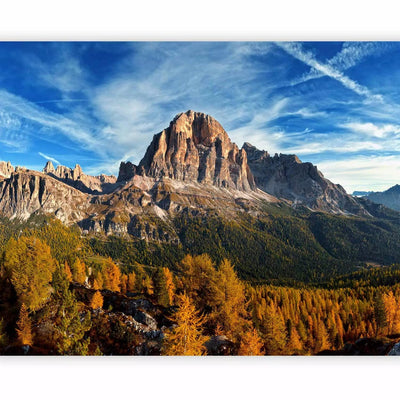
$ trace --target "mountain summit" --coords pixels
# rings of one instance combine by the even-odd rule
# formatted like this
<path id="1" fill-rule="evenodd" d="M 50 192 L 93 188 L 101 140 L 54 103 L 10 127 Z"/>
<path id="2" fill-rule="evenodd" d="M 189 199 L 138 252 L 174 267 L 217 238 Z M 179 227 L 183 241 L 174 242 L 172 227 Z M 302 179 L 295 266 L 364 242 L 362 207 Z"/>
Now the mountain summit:
<path id="1" fill-rule="evenodd" d="M 154 137 L 143 158 L 139 165 L 139 170 L 143 171 L 147 176 L 155 178 L 167 177 L 185 181 L 193 181 L 201 183 L 208 183 L 220 187 L 232 188 L 246 191 L 255 190 L 256 187 L 253 176 L 247 164 L 247 156 L 244 150 L 240 150 L 236 144 L 232 143 L 226 132 L 218 121 L 206 114 L 189 110 L 185 113 L 178 114 L 173 120 L 168 127 Z"/>

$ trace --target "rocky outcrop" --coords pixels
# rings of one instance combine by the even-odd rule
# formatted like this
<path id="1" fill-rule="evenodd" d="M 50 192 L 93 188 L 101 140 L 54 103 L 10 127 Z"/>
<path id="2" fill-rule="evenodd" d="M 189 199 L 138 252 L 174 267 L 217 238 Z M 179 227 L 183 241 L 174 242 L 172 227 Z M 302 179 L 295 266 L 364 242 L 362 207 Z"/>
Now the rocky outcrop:
<path id="1" fill-rule="evenodd" d="M 119 173 L 117 181 L 120 182 L 128 181 L 132 179 L 137 173 L 138 171 L 138 167 L 132 163 L 128 161 L 129 162 L 121 162 L 119 170 Z"/>
<path id="2" fill-rule="evenodd" d="M 247 191 L 256 189 L 252 174 L 247 164 L 247 156 L 245 151 L 238 148 L 236 144 L 232 143 L 227 134 L 217 120 L 205 114 L 189 110 L 185 113 L 177 115 L 167 128 L 155 136 L 139 165 L 139 169 L 148 176 L 158 179 L 166 177 L 178 180 L 211 184 L 219 187 L 230 188 Z"/>
<path id="3" fill-rule="evenodd" d="M 9 178 L 14 171 L 14 169 L 10 162 L 8 162 L 0 161 L 0 179 L 3 178 Z"/>
<path id="4" fill-rule="evenodd" d="M 109 176 L 104 174 L 97 176 L 92 176 L 84 174 L 79 164 L 76 164 L 73 169 L 60 165 L 55 169 L 51 161 L 48 161 L 42 172 L 53 177 L 83 192 L 94 194 L 109 192 L 115 189 L 115 184 L 117 179 L 114 175 Z"/>
<path id="5" fill-rule="evenodd" d="M 17 170 L 7 179 L 0 182 L 0 210 L 1 214 L 12 219 L 15 218 L 28 219 L 30 215 L 39 211 L 55 215 L 64 223 L 70 223 L 82 218 L 83 211 L 87 206 L 87 196 L 79 191 L 43 174 L 37 172 L 26 170 Z"/>
<path id="6" fill-rule="evenodd" d="M 296 155 L 275 154 L 272 158 L 267 151 L 260 150 L 246 142 L 243 147 L 247 154 L 248 160 L 248 164 L 253 174 L 257 187 L 266 192 L 279 198 L 291 201 L 294 206 L 301 205 L 317 210 L 339 213 L 348 213 L 353 214 L 368 215 L 368 212 L 352 196 L 348 195 L 342 186 L 334 184 L 323 176 L 323 174 L 310 162 L 302 163 Z"/>

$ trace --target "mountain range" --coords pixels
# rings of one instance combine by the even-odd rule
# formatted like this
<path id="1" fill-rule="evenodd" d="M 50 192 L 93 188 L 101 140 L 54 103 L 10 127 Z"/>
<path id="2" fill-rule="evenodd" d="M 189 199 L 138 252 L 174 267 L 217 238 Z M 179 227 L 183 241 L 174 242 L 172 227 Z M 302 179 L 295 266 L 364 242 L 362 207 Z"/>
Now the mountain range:
<path id="1" fill-rule="evenodd" d="M 326 179 L 314 164 L 301 162 L 296 155 L 270 154 L 247 143 L 240 148 L 232 142 L 220 123 L 208 115 L 190 110 L 176 116 L 164 130 L 154 136 L 142 160 L 136 165 L 129 161 L 121 162 L 118 176 L 108 175 L 91 176 L 84 173 L 78 164 L 73 169 L 60 165 L 55 168 L 50 160 L 41 172 L 13 166 L 5 162 L 0 162 L 0 217 L 12 223 L 27 223 L 38 216 L 54 216 L 67 225 L 77 225 L 99 254 L 112 257 L 127 265 L 134 263 L 172 267 L 188 253 L 197 254 L 208 253 L 218 263 L 225 257 L 234 262 L 241 278 L 259 281 L 283 280 L 318 281 L 352 271 L 360 265 L 371 262 L 382 265 L 397 262 L 400 257 L 400 213 L 372 202 L 368 198 L 351 196 L 340 186 Z"/>
<path id="2" fill-rule="evenodd" d="M 312 163 L 303 163 L 294 155 L 275 154 L 274 156 L 247 143 L 240 149 L 230 138 L 219 122 L 206 114 L 190 111 L 175 116 L 168 128 L 155 135 L 139 165 L 128 162 L 121 162 L 118 177 L 105 175 L 91 176 L 84 173 L 78 164 L 73 169 L 59 165 L 55 168 L 50 160 L 41 173 L 20 167 L 14 168 L 10 163 L 0 162 L 0 213 L 6 217 L 26 219 L 32 214 L 39 211 L 54 215 L 66 224 L 77 223 L 83 230 L 111 233 L 126 233 L 144 235 L 136 229 L 138 218 L 145 217 L 166 221 L 174 214 L 186 208 L 207 210 L 212 209 L 222 214 L 249 210 L 256 215 L 263 203 L 285 204 L 294 208 L 302 206 L 315 211 L 323 211 L 335 214 L 369 216 L 370 212 L 355 198 L 347 194 L 341 186 L 331 183 Z"/>

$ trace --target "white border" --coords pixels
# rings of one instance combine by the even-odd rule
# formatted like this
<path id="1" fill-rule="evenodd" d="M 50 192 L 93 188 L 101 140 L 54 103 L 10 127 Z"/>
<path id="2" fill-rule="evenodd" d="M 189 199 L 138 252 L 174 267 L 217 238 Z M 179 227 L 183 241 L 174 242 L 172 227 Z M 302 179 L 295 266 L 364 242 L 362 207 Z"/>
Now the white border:
<path id="1" fill-rule="evenodd" d="M 145 398 L 171 399 L 290 398 L 294 399 L 383 398 L 396 396 L 400 362 L 395 357 L 353 358 L 333 357 L 251 358 L 140 358 L 118 357 L 88 358 L 38 358 L 2 357 L 0 361 L 1 398 L 33 399 L 92 399 Z M 244 2 L 205 0 L 191 2 L 187 0 L 151 1 L 90 1 L 76 0 L 62 1 L 46 0 L 24 1 L 14 0 L 3 4 L 0 16 L 0 40 L 229 40 L 400 40 L 399 15 L 395 1 L 364 2 L 307 0 L 298 1 L 276 0 L 271 2 L 248 0 Z"/>

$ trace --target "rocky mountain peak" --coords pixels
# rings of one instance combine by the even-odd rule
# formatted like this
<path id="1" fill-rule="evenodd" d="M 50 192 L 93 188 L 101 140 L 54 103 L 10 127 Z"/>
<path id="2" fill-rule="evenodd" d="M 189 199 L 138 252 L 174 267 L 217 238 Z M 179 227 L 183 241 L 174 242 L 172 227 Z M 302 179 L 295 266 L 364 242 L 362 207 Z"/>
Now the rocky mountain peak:
<path id="1" fill-rule="evenodd" d="M 339 185 L 334 184 L 323 176 L 316 166 L 309 162 L 304 163 L 295 155 L 276 154 L 272 157 L 265 150 L 260 150 L 248 143 L 245 143 L 242 148 L 246 150 L 248 157 L 248 164 L 253 174 L 257 187 L 268 193 L 280 198 L 290 200 L 295 205 L 303 205 L 309 208 L 339 213 L 362 214 L 366 213 L 364 209 Z"/>
<path id="2" fill-rule="evenodd" d="M 192 138 L 194 145 L 203 145 L 209 147 L 218 139 L 222 142 L 231 142 L 226 132 L 218 121 L 212 117 L 202 112 L 195 112 L 189 109 L 187 112 L 178 114 L 170 124 L 170 128 L 173 135 L 185 134 L 187 138 Z"/>
<path id="3" fill-rule="evenodd" d="M 55 169 L 53 163 L 51 161 L 47 161 L 47 162 L 43 170 L 43 173 L 49 174 L 53 174 L 55 173 Z"/>
<path id="4" fill-rule="evenodd" d="M 55 170 L 54 166 L 51 161 L 48 161 L 43 169 L 43 173 L 67 184 L 83 192 L 90 193 L 100 193 L 112 190 L 117 180 L 115 176 L 102 175 L 98 176 L 91 176 L 84 173 L 80 165 L 76 164 L 74 168 L 70 168 L 59 164 Z"/>
<path id="5" fill-rule="evenodd" d="M 185 113 L 178 114 L 166 129 L 154 136 L 153 140 L 148 148 L 144 157 L 140 163 L 139 168 L 143 174 L 158 179 L 164 177 L 180 180 L 211 184 L 220 187 L 232 188 L 246 191 L 255 189 L 254 179 L 247 163 L 247 155 L 244 149 L 240 150 L 236 144 L 232 143 L 226 132 L 218 121 L 206 114 L 190 110 Z"/>
<path id="6" fill-rule="evenodd" d="M 0 161 L 0 177 L 9 178 L 14 171 L 14 167 L 12 166 L 10 162 Z"/>

